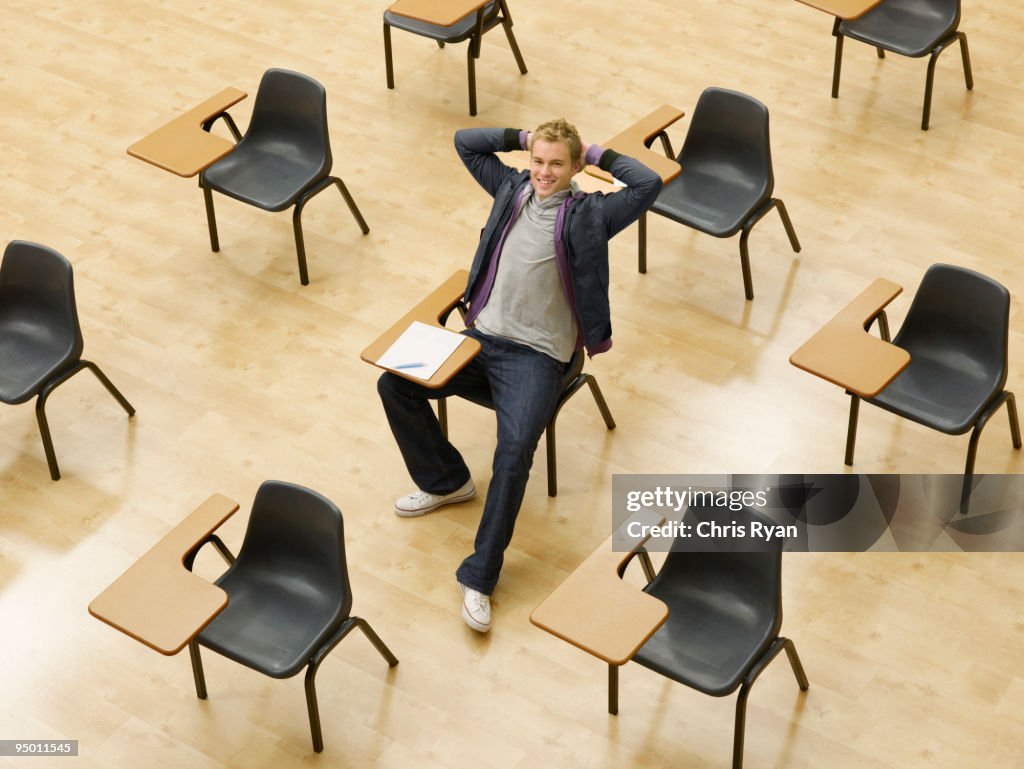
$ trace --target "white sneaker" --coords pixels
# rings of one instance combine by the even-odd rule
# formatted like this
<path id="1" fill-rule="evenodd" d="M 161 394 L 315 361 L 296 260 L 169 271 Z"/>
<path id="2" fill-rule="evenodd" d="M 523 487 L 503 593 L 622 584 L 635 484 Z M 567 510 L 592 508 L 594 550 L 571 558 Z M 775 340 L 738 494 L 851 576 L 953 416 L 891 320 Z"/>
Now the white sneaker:
<path id="1" fill-rule="evenodd" d="M 469 627 L 481 633 L 487 633 L 491 628 L 490 596 L 459 583 L 459 587 L 463 594 L 462 617 Z"/>
<path id="2" fill-rule="evenodd" d="M 476 496 L 476 490 L 471 478 L 461 488 L 442 496 L 419 490 L 398 499 L 395 504 L 395 514 L 401 517 L 415 517 L 425 515 L 445 505 L 466 501 Z"/>

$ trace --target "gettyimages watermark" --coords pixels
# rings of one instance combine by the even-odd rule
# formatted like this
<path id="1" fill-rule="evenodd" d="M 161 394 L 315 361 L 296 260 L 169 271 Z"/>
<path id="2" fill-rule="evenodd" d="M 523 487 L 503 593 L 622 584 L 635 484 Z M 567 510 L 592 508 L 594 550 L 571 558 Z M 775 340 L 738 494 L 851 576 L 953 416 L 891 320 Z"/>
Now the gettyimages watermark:
<path id="1" fill-rule="evenodd" d="M 905 552 L 1024 552 L 1024 475 L 975 475 L 965 484 L 964 475 L 862 474 L 736 474 L 722 475 L 613 475 L 613 545 L 616 550 L 630 550 L 641 539 L 649 551 L 710 550 L 844 552 L 882 551 Z"/>

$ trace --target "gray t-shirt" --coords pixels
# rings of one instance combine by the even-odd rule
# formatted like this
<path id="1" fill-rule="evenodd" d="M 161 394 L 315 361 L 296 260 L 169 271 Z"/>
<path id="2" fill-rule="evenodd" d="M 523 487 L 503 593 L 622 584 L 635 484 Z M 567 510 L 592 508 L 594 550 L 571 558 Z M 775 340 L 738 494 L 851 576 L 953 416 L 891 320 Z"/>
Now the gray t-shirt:
<path id="1" fill-rule="evenodd" d="M 577 328 L 559 274 L 554 249 L 554 229 L 558 210 L 571 191 L 557 192 L 540 201 L 531 186 L 527 193 L 519 215 L 506 236 L 496 273 L 494 285 L 486 304 L 476 319 L 476 327 L 484 333 L 505 338 L 530 347 L 562 362 L 568 362 L 576 348 Z"/>

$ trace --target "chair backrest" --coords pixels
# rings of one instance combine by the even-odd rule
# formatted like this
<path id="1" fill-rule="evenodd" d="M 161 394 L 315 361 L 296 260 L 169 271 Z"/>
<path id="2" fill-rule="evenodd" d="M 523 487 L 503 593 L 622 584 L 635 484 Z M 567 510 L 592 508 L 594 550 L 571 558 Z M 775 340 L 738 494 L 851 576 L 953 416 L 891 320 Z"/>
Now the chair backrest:
<path id="1" fill-rule="evenodd" d="M 891 16 L 897 15 L 916 26 L 923 23 L 930 29 L 948 28 L 948 32 L 956 31 L 961 17 L 961 0 L 886 0 L 887 9 Z"/>
<path id="2" fill-rule="evenodd" d="M 0 323 L 16 321 L 23 329 L 30 323 L 34 335 L 53 353 L 64 356 L 71 361 L 77 361 L 82 352 L 83 342 L 75 300 L 72 266 L 66 258 L 52 249 L 42 245 L 25 241 L 12 241 L 6 247 L 0 269 Z"/>
<path id="3" fill-rule="evenodd" d="M 272 68 L 264 72 L 257 94 L 250 123 L 242 141 L 256 145 L 263 144 L 272 145 L 276 152 L 281 152 L 283 144 L 288 152 L 298 154 L 305 164 L 320 166 L 323 176 L 330 172 L 332 161 L 327 121 L 326 92 L 321 84 L 309 76 L 288 70 Z"/>
<path id="4" fill-rule="evenodd" d="M 774 179 L 769 136 L 769 114 L 766 106 L 755 98 L 739 92 L 717 87 L 709 87 L 703 91 L 695 108 L 685 141 L 677 159 L 686 173 L 705 173 L 719 177 L 728 176 L 754 188 L 762 195 L 771 195 L 774 187 Z"/>
<path id="5" fill-rule="evenodd" d="M 257 491 L 242 546 L 232 570 L 244 570 L 250 577 L 263 571 L 269 581 L 286 580 L 303 585 L 321 600 L 332 605 L 338 619 L 348 616 L 352 603 L 345 550 L 343 518 L 340 509 L 320 493 L 298 485 L 280 481 L 265 481 Z"/>
<path id="6" fill-rule="evenodd" d="M 912 353 L 927 355 L 965 372 L 969 369 L 1001 391 L 1007 376 L 1010 293 L 1001 283 L 972 270 L 947 264 L 936 264 L 927 269 L 902 326 L 892 342 Z"/>
<path id="7" fill-rule="evenodd" d="M 659 594 L 676 592 L 700 596 L 700 601 L 714 607 L 717 611 L 742 617 L 745 623 L 763 628 L 765 639 L 777 637 L 782 625 L 781 541 L 777 540 L 768 552 L 751 552 L 743 539 L 723 536 L 675 541 L 655 579 L 660 585 Z M 771 526 L 771 520 L 747 506 L 735 512 L 727 508 L 691 506 L 683 519 L 694 526 L 701 521 L 712 521 L 721 526 L 735 525 L 744 526 L 746 536 L 750 535 L 752 521 Z"/>

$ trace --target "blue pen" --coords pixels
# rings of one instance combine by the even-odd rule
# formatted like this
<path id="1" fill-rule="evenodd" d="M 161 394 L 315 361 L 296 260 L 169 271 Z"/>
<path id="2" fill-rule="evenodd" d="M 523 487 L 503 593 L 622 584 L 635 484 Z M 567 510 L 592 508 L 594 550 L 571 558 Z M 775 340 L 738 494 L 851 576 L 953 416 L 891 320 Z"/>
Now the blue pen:
<path id="1" fill-rule="evenodd" d="M 404 369 L 408 369 L 420 367 L 423 367 L 425 364 L 421 362 L 413 362 L 409 363 L 403 363 L 392 367 L 397 370 Z"/>

